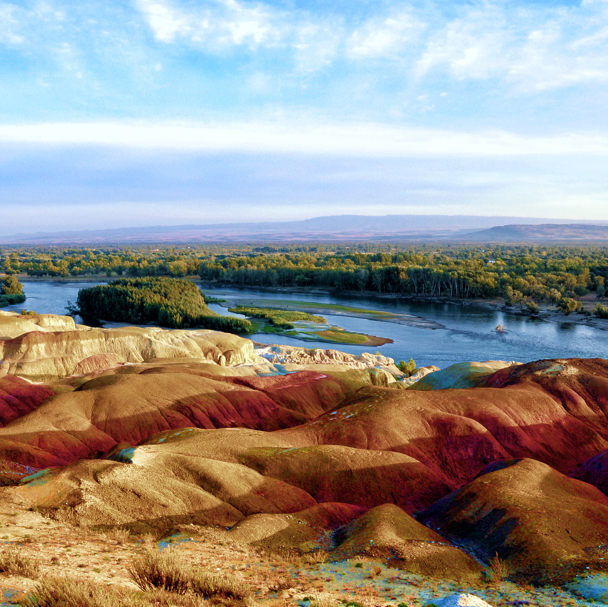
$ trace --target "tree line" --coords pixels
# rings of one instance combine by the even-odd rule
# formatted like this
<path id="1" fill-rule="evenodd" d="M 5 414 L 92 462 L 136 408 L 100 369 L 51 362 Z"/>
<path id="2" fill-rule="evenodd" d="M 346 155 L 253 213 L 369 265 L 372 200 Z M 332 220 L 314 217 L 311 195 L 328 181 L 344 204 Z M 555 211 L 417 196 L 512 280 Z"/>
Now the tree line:
<path id="1" fill-rule="evenodd" d="M 392 244 L 324 245 L 286 246 L 215 245 L 171 247 L 114 247 L 98 248 L 56 247 L 8 248 L 0 249 L 0 272 L 45 277 L 105 276 L 110 277 L 146 277 L 163 276 L 179 278 L 198 275 L 204 282 L 249 287 L 310 287 L 341 291 L 367 291 L 381 294 L 456 299 L 504 297 L 509 304 L 557 303 L 565 299 L 576 299 L 591 292 L 601 299 L 605 297 L 608 278 L 608 247 L 520 245 L 427 245 L 401 246 Z"/>
<path id="2" fill-rule="evenodd" d="M 368 253 L 319 255 L 259 255 L 252 259 L 235 256 L 202 262 L 199 275 L 203 281 L 254 287 L 273 287 L 277 286 L 312 287 L 342 291 L 367 291 L 419 297 L 438 297 L 457 299 L 504 297 L 509 304 L 522 304 L 528 299 L 539 302 L 559 302 L 563 297 L 576 298 L 594 291 L 599 298 L 606 296 L 606 282 L 608 278 L 608 248 L 572 248 L 494 247 L 490 248 L 460 247 L 429 250 L 414 250 L 389 253 Z"/>

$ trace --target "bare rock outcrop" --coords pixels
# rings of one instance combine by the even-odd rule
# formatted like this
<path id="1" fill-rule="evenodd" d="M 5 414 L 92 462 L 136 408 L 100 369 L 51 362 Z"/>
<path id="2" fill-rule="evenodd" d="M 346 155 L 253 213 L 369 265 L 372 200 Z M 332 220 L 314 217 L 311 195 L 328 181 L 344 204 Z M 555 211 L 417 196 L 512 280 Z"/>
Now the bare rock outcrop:
<path id="1" fill-rule="evenodd" d="M 108 329 L 82 327 L 58 331 L 37 330 L 0 340 L 0 358 L 4 372 L 37 382 L 48 381 L 76 374 L 84 374 L 125 363 L 137 363 L 157 359 L 190 359 L 200 361 L 210 361 L 222 366 L 258 362 L 252 342 L 239 336 L 208 330 L 165 330 L 153 327 L 131 327 Z"/>
<path id="2" fill-rule="evenodd" d="M 26 314 L 24 315 L 8 311 L 0 311 L 0 337 L 4 337 L 13 338 L 34 331 L 46 332 L 61 331 L 74 331 L 78 328 L 72 317 L 50 314 Z"/>
<path id="3" fill-rule="evenodd" d="M 403 374 L 396 366 L 393 359 L 382 355 L 365 352 L 355 355 L 331 349 L 313 348 L 308 348 L 280 345 L 272 345 L 256 349 L 256 354 L 275 365 L 282 365 L 287 371 L 300 369 L 315 365 L 332 365 L 341 367 L 345 369 L 363 369 L 376 368 L 386 372 L 386 383 L 393 383 L 395 375 L 399 376 Z"/>

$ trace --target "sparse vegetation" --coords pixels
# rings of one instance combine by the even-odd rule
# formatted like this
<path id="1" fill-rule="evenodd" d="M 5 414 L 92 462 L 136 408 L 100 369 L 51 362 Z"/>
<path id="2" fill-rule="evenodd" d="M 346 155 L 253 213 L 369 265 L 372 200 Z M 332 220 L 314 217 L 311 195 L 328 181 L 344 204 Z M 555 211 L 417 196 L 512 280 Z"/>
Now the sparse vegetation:
<path id="1" fill-rule="evenodd" d="M 189 588 L 191 572 L 178 557 L 176 553 L 168 549 L 162 553 L 147 551 L 139 558 L 134 561 L 128 568 L 129 574 L 135 583 L 144 591 L 158 588 L 179 594 L 185 594 Z"/>
<path id="2" fill-rule="evenodd" d="M 145 592 L 135 593 L 130 590 L 113 587 L 109 588 L 87 579 L 76 579 L 66 576 L 62 577 L 50 577 L 39 582 L 29 597 L 20 603 L 25 607 L 145 607 L 152 605 L 159 607 L 202 607 L 207 603 L 194 595 L 178 595 L 163 590 L 155 589 Z"/>
<path id="3" fill-rule="evenodd" d="M 229 309 L 230 312 L 237 313 L 253 318 L 261 318 L 266 320 L 273 326 L 283 329 L 295 329 L 293 322 L 304 321 L 321 324 L 326 322 L 326 319 L 321 316 L 309 314 L 308 312 L 279 310 L 246 306 L 238 306 Z"/>
<path id="4" fill-rule="evenodd" d="M 495 555 L 489 562 L 493 582 L 497 582 L 506 580 L 509 574 L 508 568 L 506 563 L 498 555 L 496 552 Z"/>
<path id="5" fill-rule="evenodd" d="M 371 340 L 369 336 L 363 334 L 353 333 L 344 330 L 337 327 L 331 327 L 330 329 L 319 331 L 314 331 L 313 334 L 324 340 L 341 343 L 350 344 L 364 344 Z"/>
<path id="6" fill-rule="evenodd" d="M 162 553 L 147 550 L 142 556 L 134 561 L 128 568 L 128 572 L 135 583 L 144 591 L 159 589 L 178 594 L 185 594 L 189 592 L 207 598 L 217 596 L 232 598 L 243 599 L 251 594 L 250 588 L 244 583 L 233 577 L 196 570 L 179 558 L 175 552 L 168 550 Z"/>
<path id="7" fill-rule="evenodd" d="M 40 573 L 39 562 L 26 558 L 19 549 L 19 548 L 13 545 L 9 545 L 0 552 L 0 572 L 4 572 L 12 575 L 16 575 L 33 579 L 37 579 Z"/>
<path id="8" fill-rule="evenodd" d="M 251 590 L 249 586 L 233 577 L 222 574 L 215 574 L 204 572 L 195 571 L 191 573 L 190 584 L 190 589 L 196 594 L 208 598 L 216 596 L 221 596 L 229 598 L 243 599 L 251 594 Z"/>

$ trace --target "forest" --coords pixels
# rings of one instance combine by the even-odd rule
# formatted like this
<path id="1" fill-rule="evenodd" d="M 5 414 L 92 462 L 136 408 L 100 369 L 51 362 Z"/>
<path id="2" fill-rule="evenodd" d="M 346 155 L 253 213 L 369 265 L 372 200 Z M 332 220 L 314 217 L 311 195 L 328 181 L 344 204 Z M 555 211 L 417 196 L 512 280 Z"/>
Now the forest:
<path id="1" fill-rule="evenodd" d="M 335 245 L 324 244 L 313 246 L 262 246 L 230 245 L 167 247 L 49 248 L 0 248 L 0 272 L 37 277 L 137 277 L 160 276 L 172 277 L 199 276 L 204 283 L 254 287 L 308 287 L 335 291 L 368 292 L 415 297 L 436 297 L 453 299 L 504 298 L 507 303 L 534 306 L 535 302 L 560 304 L 564 311 L 571 311 L 578 298 L 593 292 L 601 301 L 605 296 L 608 277 L 608 247 L 520 245 L 428 245 L 405 246 L 385 244 Z"/>
<path id="2" fill-rule="evenodd" d="M 198 287 L 192 281 L 163 277 L 119 279 L 104 285 L 81 289 L 78 294 L 76 308 L 70 311 L 86 318 L 109 320 L 139 324 L 151 323 L 168 328 L 194 328 L 199 327 L 234 333 L 250 333 L 252 328 L 248 320 L 218 315 L 208 308 Z"/>

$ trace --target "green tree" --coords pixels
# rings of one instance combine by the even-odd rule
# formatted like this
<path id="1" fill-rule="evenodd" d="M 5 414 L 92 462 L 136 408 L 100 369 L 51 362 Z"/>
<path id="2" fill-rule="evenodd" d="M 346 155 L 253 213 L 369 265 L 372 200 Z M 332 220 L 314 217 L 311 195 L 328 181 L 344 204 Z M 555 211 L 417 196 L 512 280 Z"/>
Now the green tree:
<path id="1" fill-rule="evenodd" d="M 578 309 L 582 308 L 582 304 L 576 300 L 571 298 L 566 297 L 562 297 L 557 304 L 557 307 L 567 315 L 578 310 Z"/>
<path id="2" fill-rule="evenodd" d="M 608 306 L 601 304 L 598 303 L 595 308 L 594 310 L 594 314 L 599 318 L 608 319 Z"/>
<path id="3" fill-rule="evenodd" d="M 0 293 L 6 295 L 14 295 L 23 293 L 23 286 L 14 275 L 10 275 L 2 280 L 2 284 L 0 286 Z"/>
<path id="4" fill-rule="evenodd" d="M 407 363 L 403 360 L 399 361 L 398 368 L 408 377 L 412 375 L 416 369 L 416 364 L 412 357 Z"/>

